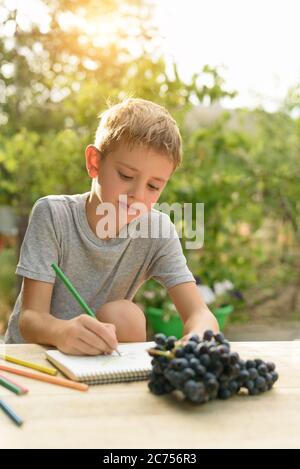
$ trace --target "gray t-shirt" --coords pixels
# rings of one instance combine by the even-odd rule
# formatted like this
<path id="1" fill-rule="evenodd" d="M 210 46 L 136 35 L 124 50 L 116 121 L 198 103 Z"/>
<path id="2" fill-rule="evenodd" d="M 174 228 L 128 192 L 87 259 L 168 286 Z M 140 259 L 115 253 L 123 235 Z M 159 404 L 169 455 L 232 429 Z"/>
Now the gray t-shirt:
<path id="1" fill-rule="evenodd" d="M 122 228 L 118 237 L 104 240 L 97 237 L 88 224 L 85 207 L 89 192 L 83 194 L 69 195 L 53 195 L 41 198 L 34 205 L 21 249 L 19 262 L 15 272 L 24 277 L 54 284 L 51 302 L 51 314 L 60 319 L 71 319 L 83 313 L 82 309 L 61 280 L 57 278 L 51 266 L 53 262 L 57 263 L 92 309 L 96 311 L 106 302 L 121 299 L 132 299 L 139 288 L 145 281 L 152 277 L 168 289 L 178 284 L 195 280 L 186 263 L 179 238 L 174 225 L 167 214 L 153 209 Z M 24 280 L 20 292 L 11 315 L 5 337 L 5 343 L 25 343 L 19 331 L 18 321 L 22 300 Z M 159 233 L 159 237 L 138 237 L 130 235 L 130 227 L 144 216 L 150 219 L 151 233 Z M 170 228 L 170 237 L 163 235 L 166 225 Z M 157 232 L 157 226 L 165 226 Z"/>

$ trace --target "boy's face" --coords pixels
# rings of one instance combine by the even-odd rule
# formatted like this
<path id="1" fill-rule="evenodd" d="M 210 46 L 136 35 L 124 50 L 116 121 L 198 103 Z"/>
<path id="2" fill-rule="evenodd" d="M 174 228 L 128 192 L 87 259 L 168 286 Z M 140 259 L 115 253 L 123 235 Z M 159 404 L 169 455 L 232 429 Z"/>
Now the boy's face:
<path id="1" fill-rule="evenodd" d="M 152 205 L 157 202 L 166 184 L 172 173 L 174 168 L 173 164 L 166 156 L 144 146 L 137 146 L 132 149 L 120 144 L 116 149 L 108 154 L 105 159 L 101 158 L 100 152 L 93 146 L 89 146 L 86 151 L 86 156 L 88 171 L 91 177 L 97 176 L 98 181 L 101 186 L 101 193 L 102 201 L 112 203 L 115 207 L 117 217 L 120 209 L 127 211 L 127 218 L 129 222 L 140 214 L 130 208 L 119 205 L 119 198 L 121 194 L 127 196 L 127 204 L 133 209 L 136 203 L 143 204 L 145 211 L 149 211 Z"/>

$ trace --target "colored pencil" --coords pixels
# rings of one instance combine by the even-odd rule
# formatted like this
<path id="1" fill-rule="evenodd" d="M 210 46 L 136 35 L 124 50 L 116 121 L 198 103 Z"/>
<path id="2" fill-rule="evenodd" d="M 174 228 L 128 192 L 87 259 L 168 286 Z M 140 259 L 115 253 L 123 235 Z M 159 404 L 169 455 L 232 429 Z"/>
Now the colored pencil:
<path id="1" fill-rule="evenodd" d="M 95 314 L 92 310 L 87 304 L 76 289 L 71 282 L 60 268 L 54 263 L 50 264 L 54 270 L 59 277 L 63 282 L 77 301 L 89 316 L 96 318 Z"/>
<path id="2" fill-rule="evenodd" d="M 0 385 L 13 392 L 18 395 L 22 394 L 22 393 L 21 389 L 17 386 L 13 384 L 9 381 L 7 379 L 3 378 L 0 375 Z"/>
<path id="3" fill-rule="evenodd" d="M 14 380 L 5 376 L 1 374 L 0 373 L 0 378 L 2 378 L 19 388 L 21 392 L 19 393 L 21 394 L 25 394 L 29 392 L 28 388 L 27 388 L 22 385 L 21 385 Z"/>
<path id="4" fill-rule="evenodd" d="M 8 404 L 1 399 L 0 402 L 0 407 L 10 418 L 13 422 L 19 426 L 23 425 L 23 421 Z"/>
<path id="5" fill-rule="evenodd" d="M 0 370 L 15 374 L 29 378 L 62 386 L 71 388 L 82 391 L 88 391 L 88 385 L 81 383 L 62 378 L 41 374 L 30 372 L 26 370 L 21 370 L 11 367 L 4 365 L 0 365 Z"/>
<path id="6" fill-rule="evenodd" d="M 6 354 L 2 355 L 0 353 L 0 356 L 3 360 L 20 365 L 26 367 L 48 374 L 52 375 L 56 375 L 57 374 L 57 370 L 53 368 L 26 361 L 23 360 L 18 358 L 7 355 Z"/>
<path id="7" fill-rule="evenodd" d="M 70 281 L 64 273 L 57 265 L 56 263 L 52 263 L 51 266 L 59 277 L 63 282 L 77 301 L 88 315 L 94 318 L 96 318 L 96 316 L 92 309 L 90 308 Z M 121 355 L 117 348 L 116 351 L 119 355 Z M 108 345 L 106 341 L 102 338 L 103 341 Z"/>

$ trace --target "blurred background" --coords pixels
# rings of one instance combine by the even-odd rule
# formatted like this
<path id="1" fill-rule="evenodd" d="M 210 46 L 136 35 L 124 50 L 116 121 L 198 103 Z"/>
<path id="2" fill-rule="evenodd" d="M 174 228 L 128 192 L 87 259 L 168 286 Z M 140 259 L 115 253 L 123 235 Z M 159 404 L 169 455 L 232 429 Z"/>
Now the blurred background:
<path id="1" fill-rule="evenodd" d="M 159 202 L 203 202 L 205 206 L 205 241 L 202 249 L 185 251 L 188 263 L 207 302 L 216 314 L 227 307 L 226 320 L 218 318 L 223 330 L 230 340 L 268 340 L 300 338 L 300 186 L 299 182 L 300 142 L 300 57 L 298 49 L 300 5 L 293 0 L 226 0 L 150 0 L 0 0 L 0 336 L 4 331 L 20 287 L 20 280 L 14 273 L 32 205 L 40 197 L 51 194 L 69 194 L 89 191 L 90 182 L 85 170 L 84 151 L 87 144 L 93 142 L 99 113 L 106 108 L 108 98 L 113 104 L 128 94 L 152 100 L 167 107 L 179 124 L 183 139 L 184 155 L 183 164 L 167 185 Z M 146 311 L 159 310 L 164 324 L 177 315 L 162 287 L 151 280 L 137 294 L 135 299 Z M 156 326 L 149 321 L 150 330 Z"/>

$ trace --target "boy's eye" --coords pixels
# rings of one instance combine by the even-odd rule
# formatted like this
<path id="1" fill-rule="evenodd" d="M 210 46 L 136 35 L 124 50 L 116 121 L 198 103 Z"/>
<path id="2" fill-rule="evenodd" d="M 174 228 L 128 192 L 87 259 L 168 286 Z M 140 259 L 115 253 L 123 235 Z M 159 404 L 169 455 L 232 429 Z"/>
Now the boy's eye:
<path id="1" fill-rule="evenodd" d="M 152 190 L 158 191 L 160 189 L 150 184 L 149 185 L 149 186 L 151 189 Z"/>
<path id="2" fill-rule="evenodd" d="M 123 179 L 126 180 L 130 180 L 134 178 L 132 177 L 128 176 L 120 172 L 118 172 L 119 176 Z M 151 190 L 159 191 L 158 190 L 160 189 L 150 184 L 148 185 Z"/>
<path id="3" fill-rule="evenodd" d="M 128 180 L 132 179 L 132 177 L 128 176 L 125 175 L 120 172 L 119 173 L 120 177 L 125 179 Z"/>

